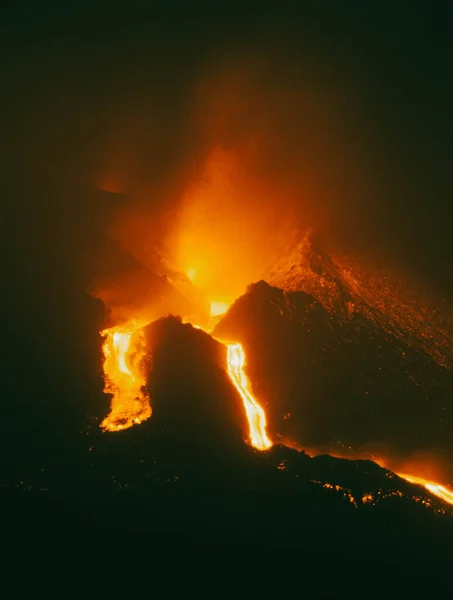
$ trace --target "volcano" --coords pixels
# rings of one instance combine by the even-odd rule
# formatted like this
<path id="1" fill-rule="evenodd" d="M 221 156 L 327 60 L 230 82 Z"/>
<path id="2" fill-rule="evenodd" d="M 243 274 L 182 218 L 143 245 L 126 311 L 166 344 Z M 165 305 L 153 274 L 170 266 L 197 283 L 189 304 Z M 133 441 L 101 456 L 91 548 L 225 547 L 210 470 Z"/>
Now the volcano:
<path id="1" fill-rule="evenodd" d="M 249 376 L 256 383 L 255 390 L 259 398 L 264 401 L 271 429 L 281 439 L 290 439 L 305 447 L 321 447 L 333 453 L 356 455 L 366 446 L 377 451 L 385 444 L 392 454 L 409 455 L 423 449 L 428 453 L 435 448 L 444 453 L 449 452 L 448 419 L 445 415 L 445 399 L 453 392 L 451 371 L 442 366 L 421 348 L 407 344 L 357 311 L 346 318 L 326 309 L 320 302 L 305 292 L 285 292 L 262 281 L 250 286 L 247 293 L 238 299 L 214 330 L 214 335 L 236 338 L 243 344 L 249 359 Z M 426 422 L 427 409 L 432 416 L 428 426 Z M 396 413 L 405 417 L 391 418 Z"/>
<path id="2" fill-rule="evenodd" d="M 277 598 L 452 598 L 453 500 L 453 244 L 451 233 L 451 84 L 446 67 L 453 52 L 447 18 L 436 7 L 377 3 L 199 3 L 78 4 L 10 2 L 2 15 L 5 66 L 2 70 L 2 253 L 2 417 L 0 421 L 0 498 L 3 520 L 3 581 L 12 574 L 15 594 L 23 597 L 26 584 L 48 591 L 53 583 L 64 598 L 79 582 L 83 596 L 92 596 L 96 585 L 107 599 L 122 595 Z"/>
<path id="3" fill-rule="evenodd" d="M 327 305 L 320 293 L 279 288 L 263 280 L 249 286 L 245 294 L 237 299 L 209 334 L 178 316 L 167 316 L 139 326 L 142 353 L 133 360 L 143 377 L 138 387 L 153 409 L 137 424 L 106 433 L 99 427 L 107 415 L 110 398 L 94 385 L 89 401 L 84 401 L 85 421 L 81 419 L 80 402 L 71 409 L 79 417 L 60 420 L 57 428 L 41 416 L 39 446 L 49 450 L 35 454 L 22 427 L 27 452 L 20 465 L 21 475 L 12 474 L 2 493 L 5 509 L 20 515 L 9 530 L 9 540 L 23 540 L 32 556 L 45 538 L 46 560 L 58 558 L 85 564 L 95 561 L 142 572 L 149 560 L 170 576 L 174 559 L 190 568 L 205 564 L 206 581 L 215 582 L 219 562 L 239 574 L 246 564 L 257 573 L 272 572 L 252 589 L 290 590 L 300 576 L 311 577 L 308 587 L 313 598 L 348 590 L 352 571 L 355 583 L 369 598 L 393 590 L 410 594 L 413 589 L 447 590 L 446 561 L 453 544 L 453 510 L 445 487 L 445 499 L 424 485 L 425 470 L 399 477 L 405 458 L 422 448 L 448 451 L 448 424 L 426 424 L 427 398 L 431 412 L 442 411 L 442 401 L 451 390 L 451 373 L 420 345 L 407 343 L 398 332 L 393 336 L 363 309 L 350 310 L 351 295 L 329 260 L 319 276 L 330 279 L 338 293 L 335 304 Z M 228 369 L 230 343 L 232 339 L 243 348 L 246 361 L 244 368 L 252 393 L 265 413 L 270 447 L 261 451 L 253 447 L 244 401 Z M 131 367 L 122 339 L 122 368 L 127 372 Z M 328 570 L 336 581 L 327 584 L 319 577 Z M 84 296 L 83 303 L 93 303 L 92 313 L 98 315 L 98 302 Z M 84 326 L 92 337 L 99 317 Z M 44 397 L 48 383 L 43 380 L 37 393 Z M 289 569 L 284 581 L 276 573 Z M 87 547 L 87 537 L 97 542 Z M 385 457 L 376 452 L 385 446 Z M 123 548 L 133 548 L 126 557 Z M 36 418 L 28 427 L 36 428 Z"/>

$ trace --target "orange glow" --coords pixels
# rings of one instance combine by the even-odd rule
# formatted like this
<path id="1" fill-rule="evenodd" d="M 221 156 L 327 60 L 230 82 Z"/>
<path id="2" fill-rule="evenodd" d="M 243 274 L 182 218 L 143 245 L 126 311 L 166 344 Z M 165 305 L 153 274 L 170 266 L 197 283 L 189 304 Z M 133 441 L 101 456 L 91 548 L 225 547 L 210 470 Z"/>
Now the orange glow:
<path id="1" fill-rule="evenodd" d="M 369 268 L 358 259 L 329 249 L 327 263 L 318 252 L 324 250 L 312 242 L 312 232 L 309 228 L 302 239 L 298 232 L 293 239 L 288 237 L 288 247 L 264 278 L 269 283 L 286 291 L 303 291 L 314 297 L 329 311 L 334 311 L 350 319 L 353 314 L 360 314 L 390 335 L 426 352 L 442 367 L 453 368 L 453 336 L 448 325 L 453 317 L 450 308 L 447 314 L 445 304 L 438 305 L 438 301 L 425 295 L 419 298 L 419 290 L 414 290 L 405 275 L 379 267 Z M 313 268 L 313 261 L 321 260 L 326 269 Z M 349 296 L 349 300 L 346 304 L 343 299 Z"/>
<path id="2" fill-rule="evenodd" d="M 146 377 L 142 369 L 142 362 L 146 353 L 143 330 L 136 323 L 125 327 L 118 327 L 105 330 L 101 333 L 105 340 L 103 345 L 104 361 L 105 393 L 113 395 L 110 413 L 101 424 L 102 430 L 117 431 L 131 427 L 142 422 L 150 417 L 152 413 L 149 397 L 144 390 L 146 383 Z M 228 343 L 227 348 L 227 371 L 231 381 L 241 396 L 249 425 L 249 440 L 251 445 L 259 450 L 267 450 L 273 445 L 266 432 L 266 416 L 264 410 L 253 396 L 250 383 L 245 372 L 245 354 L 241 343 Z M 396 474 L 410 483 L 423 486 L 427 491 L 448 504 L 453 505 L 453 492 L 445 486 L 418 476 L 402 473 Z M 368 494 L 361 499 L 363 503 L 372 502 L 372 497 Z M 386 468 L 381 460 L 373 457 L 382 467 Z M 201 329 L 199 325 L 194 325 L 196 329 Z"/>
<path id="3" fill-rule="evenodd" d="M 249 426 L 249 441 L 252 446 L 259 450 L 265 450 L 270 448 L 273 444 L 266 434 L 266 416 L 264 410 L 253 396 L 250 383 L 244 371 L 245 365 L 245 354 L 241 343 L 227 343 L 217 338 L 218 342 L 227 346 L 227 372 L 229 377 L 242 399 Z M 210 334 L 212 330 L 207 330 L 199 325 L 191 324 L 194 328 Z M 225 313 L 230 305 L 226 304 Z"/>
<path id="4" fill-rule="evenodd" d="M 449 504 L 453 505 L 453 492 L 443 485 L 436 482 L 430 479 L 410 474 L 399 472 L 392 466 L 390 461 L 381 457 L 370 456 L 365 458 L 372 460 L 381 467 L 395 472 L 400 478 L 404 479 L 410 483 L 423 486 L 427 491 Z M 429 477 L 435 477 L 435 473 L 436 471 L 431 463 L 426 461 L 417 461 L 417 464 L 413 465 L 411 469 L 428 474 Z M 410 469 L 409 464 L 406 468 Z M 434 473 L 431 475 L 428 473 Z"/>
<path id="5" fill-rule="evenodd" d="M 275 189 L 267 182 L 260 182 L 250 175 L 251 166 L 243 156 L 239 157 L 236 153 L 219 147 L 213 147 L 207 153 L 200 167 L 199 175 L 186 189 L 176 217 L 170 224 L 167 234 L 168 259 L 173 270 L 185 274 L 205 299 L 218 301 L 242 295 L 250 282 L 257 281 L 265 277 L 270 265 L 274 264 L 294 225 L 293 214 L 289 215 L 288 207 L 282 207 L 282 202 L 275 202 L 276 194 L 281 201 L 282 187 Z"/>
<path id="6" fill-rule="evenodd" d="M 210 304 L 210 315 L 211 317 L 215 317 L 220 316 L 224 314 L 228 311 L 230 304 L 229 302 L 219 301 L 211 301 Z"/>
<path id="7" fill-rule="evenodd" d="M 140 326 L 135 324 L 131 326 L 112 328 L 100 333 L 106 339 L 103 346 L 104 358 L 104 373 L 105 383 L 104 392 L 113 395 L 110 413 L 101 424 L 101 428 L 110 431 L 117 431 L 131 427 L 142 422 L 150 417 L 152 413 L 149 397 L 144 390 L 146 383 L 146 376 L 142 369 L 142 362 L 146 353 L 144 334 Z M 243 402 L 249 425 L 249 440 L 251 445 L 260 450 L 266 450 L 273 445 L 266 433 L 266 414 L 252 394 L 250 383 L 244 371 L 245 363 L 245 353 L 240 343 L 227 344 L 227 371 L 231 381 L 239 393 Z M 203 329 L 198 325 L 192 325 L 197 329 Z"/>
<path id="8" fill-rule="evenodd" d="M 411 483 L 420 485 L 424 487 L 432 494 L 436 496 L 445 502 L 449 504 L 453 505 L 453 492 L 444 486 L 440 484 L 415 476 L 401 473 L 397 473 L 398 476 L 406 480 Z"/>
<path id="9" fill-rule="evenodd" d="M 190 268 L 187 272 L 187 276 L 190 280 L 193 283 L 196 277 L 197 273 L 196 269 L 194 268 Z"/>
<path id="10" fill-rule="evenodd" d="M 265 450 L 271 447 L 272 443 L 267 436 L 266 429 L 266 416 L 264 410 L 258 403 L 253 396 L 250 389 L 250 383 L 244 371 L 245 363 L 245 355 L 241 344 L 237 343 L 235 344 L 228 344 L 227 348 L 228 352 L 227 364 L 229 377 L 235 386 L 243 401 L 250 429 L 250 443 L 256 448 L 260 450 Z"/>
<path id="11" fill-rule="evenodd" d="M 128 327 L 121 327 L 105 330 L 100 334 L 106 339 L 103 346 L 104 358 L 104 373 L 105 383 L 104 392 L 113 395 L 110 413 L 101 424 L 101 428 L 110 431 L 117 431 L 131 427 L 142 422 L 150 417 L 152 413 L 149 397 L 144 390 L 146 383 L 146 376 L 142 369 L 142 362 L 146 353 L 146 349 L 143 331 L 140 326 L 135 324 Z M 245 353 L 240 343 L 227 344 L 227 373 L 242 399 L 249 425 L 249 441 L 256 449 L 265 450 L 273 445 L 266 433 L 266 414 L 252 394 L 250 383 L 244 371 L 245 363 Z M 200 325 L 193 325 L 195 329 L 204 330 Z M 225 302 L 225 312 L 229 305 Z"/>
<path id="12" fill-rule="evenodd" d="M 102 429 L 110 431 L 118 431 L 142 422 L 151 416 L 151 408 L 149 398 L 144 389 L 146 379 L 141 366 L 146 351 L 143 330 L 136 325 L 126 327 L 120 327 L 104 330 L 101 334 L 105 340 L 103 345 L 104 361 L 104 375 L 105 383 L 104 392 L 113 396 L 110 413 L 101 424 Z"/>

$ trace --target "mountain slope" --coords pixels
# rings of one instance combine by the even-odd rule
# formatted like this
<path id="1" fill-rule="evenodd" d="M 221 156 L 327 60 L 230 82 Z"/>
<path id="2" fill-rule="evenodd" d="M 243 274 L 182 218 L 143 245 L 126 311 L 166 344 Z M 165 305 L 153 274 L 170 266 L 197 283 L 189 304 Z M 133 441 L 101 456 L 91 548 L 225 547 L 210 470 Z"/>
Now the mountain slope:
<path id="1" fill-rule="evenodd" d="M 339 454 L 357 455 L 364 449 L 378 454 L 383 449 L 390 453 L 401 455 L 422 451 L 451 451 L 450 435 L 453 419 L 448 412 L 446 401 L 453 394 L 452 374 L 425 353 L 389 334 L 379 323 L 366 318 L 359 312 L 354 312 L 346 318 L 326 309 L 321 303 L 305 292 L 285 292 L 264 282 L 250 285 L 246 294 L 238 299 L 214 330 L 214 335 L 227 339 L 236 339 L 244 345 L 248 359 L 248 372 L 256 394 L 265 405 L 271 432 L 304 447 L 322 449 Z"/>

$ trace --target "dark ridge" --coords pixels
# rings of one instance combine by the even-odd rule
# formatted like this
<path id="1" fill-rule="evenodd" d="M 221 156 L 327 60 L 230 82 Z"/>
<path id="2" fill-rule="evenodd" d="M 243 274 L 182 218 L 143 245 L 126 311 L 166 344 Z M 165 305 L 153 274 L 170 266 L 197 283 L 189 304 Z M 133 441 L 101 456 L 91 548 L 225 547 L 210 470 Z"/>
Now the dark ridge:
<path id="1" fill-rule="evenodd" d="M 11 571 L 19 564 L 52 564 L 60 574 L 66 566 L 101 571 L 106 588 L 124 572 L 132 574 L 156 570 L 156 590 L 165 581 L 168 588 L 200 589 L 200 584 L 188 576 L 203 567 L 203 584 L 218 585 L 220 564 L 231 570 L 224 587 L 239 586 L 245 563 L 257 575 L 253 591 L 299 590 L 301 576 L 314 597 L 322 597 L 327 588 L 338 598 L 341 589 L 350 596 L 351 577 L 371 598 L 376 586 L 369 587 L 370 567 L 395 593 L 406 594 L 430 585 L 431 593 L 442 593 L 448 582 L 447 562 L 453 546 L 452 518 L 447 507 L 418 486 L 411 486 L 370 461 L 346 461 L 327 456 L 313 457 L 277 444 L 269 452 L 258 452 L 244 442 L 245 422 L 241 402 L 225 372 L 225 348 L 209 336 L 172 316 L 152 323 L 145 329 L 150 355 L 149 390 L 154 411 L 152 417 L 141 425 L 116 433 L 104 433 L 97 427 L 109 408 L 99 381 L 92 385 L 83 402 L 93 408 L 72 419 L 80 367 L 67 364 L 66 346 L 80 323 L 69 320 L 58 334 L 64 342 L 48 359 L 46 373 L 64 373 L 64 392 L 56 399 L 52 377 L 35 378 L 30 388 L 18 388 L 16 400 L 21 402 L 15 429 L 13 468 L 3 470 L 0 501 L 7 518 L 3 538 L 12 561 L 20 554 Z M 333 326 L 318 304 L 305 295 L 290 295 L 260 282 L 238 301 L 222 324 L 244 312 L 240 305 L 256 306 L 256 320 L 268 335 L 263 319 L 275 316 L 275 324 L 290 322 L 294 312 L 312 327 L 320 323 L 329 332 Z M 92 343 L 91 352 L 100 352 L 98 302 L 84 298 L 91 306 L 82 334 Z M 328 563 L 329 576 L 336 575 L 335 586 L 327 586 L 324 574 Z M 39 414 L 35 406 L 48 401 L 49 413 Z M 250 343 L 250 366 L 257 358 Z M 4 438 L 4 457 L 12 455 Z M 92 369 L 88 352 L 84 368 Z"/>
<path id="2" fill-rule="evenodd" d="M 151 355 L 151 368 L 148 386 L 153 408 L 153 422 L 165 431 L 164 441 L 169 447 L 169 452 L 176 452 L 178 447 L 182 457 L 192 453 L 197 453 L 202 457 L 207 454 L 221 453 L 224 461 L 238 453 L 242 456 L 244 447 L 243 439 L 248 436 L 248 427 L 241 399 L 226 374 L 226 348 L 207 334 L 189 324 L 182 324 L 181 319 L 176 317 L 168 317 L 155 322 L 144 329 Z"/>
<path id="3" fill-rule="evenodd" d="M 340 318 L 304 292 L 284 292 L 263 282 L 249 286 L 246 294 L 237 300 L 215 329 L 214 334 L 222 338 L 239 340 L 245 347 L 248 363 L 248 373 L 257 396 L 265 407 L 272 436 L 337 454 L 363 455 L 363 447 L 369 452 L 379 452 L 383 448 L 390 454 L 404 457 L 416 452 L 450 454 L 453 450 L 450 433 L 453 427 L 453 417 L 446 409 L 446 399 L 453 394 L 452 374 L 411 347 L 392 337 L 374 323 L 353 312 L 348 319 Z"/>

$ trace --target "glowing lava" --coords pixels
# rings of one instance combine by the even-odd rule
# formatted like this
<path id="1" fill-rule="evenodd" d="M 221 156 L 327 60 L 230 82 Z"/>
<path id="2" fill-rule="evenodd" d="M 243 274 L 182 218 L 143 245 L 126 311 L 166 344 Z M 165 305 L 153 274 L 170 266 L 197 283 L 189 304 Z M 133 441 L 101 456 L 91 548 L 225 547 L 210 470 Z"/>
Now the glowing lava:
<path id="1" fill-rule="evenodd" d="M 273 444 L 268 437 L 266 431 L 266 416 L 264 410 L 253 396 L 250 383 L 244 370 L 245 366 L 245 354 L 241 343 L 226 343 L 220 339 L 216 341 L 227 346 L 227 372 L 229 377 L 242 399 L 249 426 L 249 443 L 258 450 L 268 450 Z M 209 334 L 211 333 L 198 325 L 191 325 L 195 328 L 204 331 Z M 225 313 L 228 308 L 230 304 L 226 304 Z"/>
<path id="2" fill-rule="evenodd" d="M 110 413 L 100 425 L 104 430 L 117 431 L 131 427 L 142 422 L 150 417 L 152 413 L 149 396 L 145 393 L 146 378 L 142 365 L 146 352 L 145 340 L 142 328 L 136 324 L 125 327 L 116 327 L 100 332 L 104 339 L 103 349 L 104 357 L 104 373 L 105 383 L 104 392 L 113 396 Z M 253 396 L 250 383 L 244 371 L 246 361 L 243 346 L 239 343 L 228 343 L 227 348 L 227 371 L 230 379 L 240 395 L 243 402 L 249 426 L 249 441 L 252 446 L 261 451 L 268 449 L 273 445 L 266 432 L 266 416 L 264 410 Z M 423 486 L 428 492 L 453 506 L 453 491 L 438 483 L 417 476 L 401 473 L 396 474 L 410 483 Z"/>
<path id="3" fill-rule="evenodd" d="M 230 303 L 229 302 L 221 301 L 211 301 L 210 304 L 210 316 L 213 317 L 221 316 L 227 312 L 230 305 Z"/>
<path id="4" fill-rule="evenodd" d="M 228 344 L 227 348 L 228 352 L 227 364 L 229 377 L 235 386 L 243 401 L 250 429 L 250 443 L 256 448 L 260 450 L 265 450 L 271 447 L 272 443 L 267 436 L 266 431 L 266 416 L 263 409 L 254 398 L 250 390 L 250 383 L 244 371 L 245 361 L 245 353 L 240 343 Z"/>
<path id="5" fill-rule="evenodd" d="M 110 413 L 100 425 L 104 430 L 115 431 L 121 430 L 142 422 L 151 416 L 151 408 L 149 398 L 144 389 L 146 378 L 142 370 L 142 362 L 146 352 L 143 330 L 135 324 L 129 327 L 121 327 L 104 330 L 101 334 L 105 339 L 103 347 L 104 359 L 104 375 L 105 383 L 104 392 L 113 396 Z"/>
<path id="6" fill-rule="evenodd" d="M 444 486 L 434 482 L 431 482 L 422 478 L 416 476 L 399 473 L 397 475 L 402 478 L 406 480 L 410 483 L 420 485 L 426 489 L 432 494 L 436 496 L 445 502 L 453 505 L 453 492 Z"/>
<path id="7" fill-rule="evenodd" d="M 190 280 L 193 283 L 195 279 L 197 273 L 196 269 L 192 268 L 190 268 L 187 272 L 187 276 Z"/>
<path id="8" fill-rule="evenodd" d="M 110 431 L 117 431 L 131 427 L 142 422 L 152 415 L 149 396 L 145 393 L 146 377 L 142 367 L 142 363 L 146 353 L 145 341 L 143 331 L 138 325 L 104 330 L 101 334 L 105 339 L 103 347 L 104 357 L 104 373 L 105 383 L 104 392 L 113 396 L 110 413 L 101 424 L 102 429 Z M 272 443 L 266 434 L 266 416 L 264 411 L 252 394 L 250 383 L 244 371 L 245 363 L 245 355 L 241 343 L 227 344 L 227 371 L 232 382 L 242 399 L 249 425 L 249 435 L 251 445 L 260 450 L 265 450 L 271 447 Z"/>

